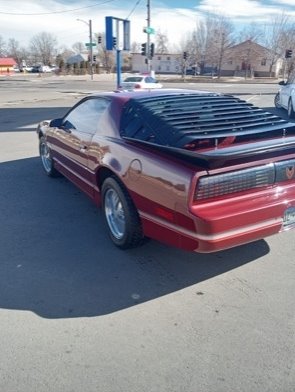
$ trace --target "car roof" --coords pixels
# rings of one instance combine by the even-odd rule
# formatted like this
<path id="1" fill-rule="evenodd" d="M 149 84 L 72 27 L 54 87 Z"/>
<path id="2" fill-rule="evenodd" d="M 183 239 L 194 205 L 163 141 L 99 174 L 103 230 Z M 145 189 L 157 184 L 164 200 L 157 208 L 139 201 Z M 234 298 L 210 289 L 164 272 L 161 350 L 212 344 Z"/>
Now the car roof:
<path id="1" fill-rule="evenodd" d="M 120 100 L 137 99 L 142 98 L 162 96 L 183 95 L 196 94 L 206 96 L 209 94 L 220 95 L 219 93 L 214 93 L 207 91 L 198 90 L 184 89 L 154 89 L 150 90 L 142 90 L 138 91 L 128 90 L 117 90 L 109 92 L 100 92 L 94 93 L 90 96 L 102 97 L 100 96 L 111 97 Z"/>

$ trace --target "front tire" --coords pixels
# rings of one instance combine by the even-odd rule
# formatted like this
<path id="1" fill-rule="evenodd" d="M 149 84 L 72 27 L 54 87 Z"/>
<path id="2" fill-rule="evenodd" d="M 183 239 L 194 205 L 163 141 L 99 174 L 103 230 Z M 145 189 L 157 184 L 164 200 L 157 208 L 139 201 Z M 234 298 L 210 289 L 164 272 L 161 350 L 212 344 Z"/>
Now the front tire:
<path id="1" fill-rule="evenodd" d="M 104 182 L 102 188 L 102 199 L 103 213 L 109 235 L 113 243 L 118 247 L 122 249 L 134 248 L 142 244 L 144 238 L 141 224 L 138 212 L 125 187 L 114 177 L 108 177 Z"/>
<path id="2" fill-rule="evenodd" d="M 290 97 L 288 104 L 288 114 L 289 118 L 293 119 L 295 118 L 295 114 L 292 102 L 292 100 Z"/>
<path id="3" fill-rule="evenodd" d="M 280 96 L 279 91 L 275 96 L 274 100 L 274 104 L 276 108 L 281 108 L 280 101 Z"/>
<path id="4" fill-rule="evenodd" d="M 55 169 L 53 159 L 52 161 L 50 149 L 44 136 L 41 136 L 39 142 L 39 151 L 42 164 L 43 168 L 48 176 L 51 177 L 57 177 L 59 174 L 57 170 Z"/>

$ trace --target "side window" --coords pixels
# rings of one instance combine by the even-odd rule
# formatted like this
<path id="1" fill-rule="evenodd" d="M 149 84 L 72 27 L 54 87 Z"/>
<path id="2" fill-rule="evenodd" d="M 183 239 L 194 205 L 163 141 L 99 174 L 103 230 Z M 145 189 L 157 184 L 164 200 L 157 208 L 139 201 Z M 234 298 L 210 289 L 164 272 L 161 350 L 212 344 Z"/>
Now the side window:
<path id="1" fill-rule="evenodd" d="M 155 83 L 155 79 L 154 79 L 151 77 L 146 77 L 146 83 Z"/>
<path id="2" fill-rule="evenodd" d="M 103 98 L 90 98 L 83 102 L 71 111 L 66 117 L 63 122 L 64 127 L 67 129 L 76 129 L 77 131 L 92 134 L 96 132 L 100 118 L 105 111 L 109 105 L 109 101 Z"/>

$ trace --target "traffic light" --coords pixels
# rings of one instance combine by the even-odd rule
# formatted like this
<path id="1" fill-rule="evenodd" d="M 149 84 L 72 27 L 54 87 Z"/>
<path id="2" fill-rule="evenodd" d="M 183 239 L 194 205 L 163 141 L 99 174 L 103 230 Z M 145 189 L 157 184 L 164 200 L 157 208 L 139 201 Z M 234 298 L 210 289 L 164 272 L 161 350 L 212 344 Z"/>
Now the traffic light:
<path id="1" fill-rule="evenodd" d="M 142 45 L 141 43 L 141 55 L 146 56 L 147 54 L 147 43 L 143 43 Z"/>
<path id="2" fill-rule="evenodd" d="M 96 60 L 96 55 L 93 55 L 93 61 L 95 64 Z"/>
<path id="3" fill-rule="evenodd" d="M 187 58 L 187 52 L 183 52 L 183 59 L 186 60 Z"/>
<path id="4" fill-rule="evenodd" d="M 102 37 L 100 36 L 98 36 L 98 44 L 102 43 Z"/>
<path id="5" fill-rule="evenodd" d="M 155 44 L 153 43 L 151 43 L 150 48 L 150 57 L 152 58 L 154 56 L 154 52 Z"/>
<path id="6" fill-rule="evenodd" d="M 291 58 L 292 56 L 292 50 L 289 49 L 285 51 L 285 58 Z"/>
<path id="7" fill-rule="evenodd" d="M 113 48 L 116 48 L 117 44 L 117 38 L 115 37 L 113 37 Z"/>

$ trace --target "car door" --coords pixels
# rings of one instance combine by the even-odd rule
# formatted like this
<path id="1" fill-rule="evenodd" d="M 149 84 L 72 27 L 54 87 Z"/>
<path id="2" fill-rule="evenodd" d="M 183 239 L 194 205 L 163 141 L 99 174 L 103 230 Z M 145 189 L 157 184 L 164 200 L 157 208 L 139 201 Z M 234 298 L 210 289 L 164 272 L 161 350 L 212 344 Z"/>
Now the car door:
<path id="1" fill-rule="evenodd" d="M 83 100 L 68 113 L 64 118 L 60 127 L 55 130 L 55 144 L 54 148 L 62 165 L 67 172 L 68 177 L 87 193 L 92 197 L 93 189 L 91 182 L 91 178 L 88 165 L 89 149 L 93 136 L 96 132 L 100 116 L 105 111 L 109 104 L 109 100 L 102 97 L 88 97 Z"/>
<path id="2" fill-rule="evenodd" d="M 155 79 L 151 78 L 153 77 L 148 76 L 146 77 L 145 78 L 146 88 L 155 88 L 157 87 Z"/>

